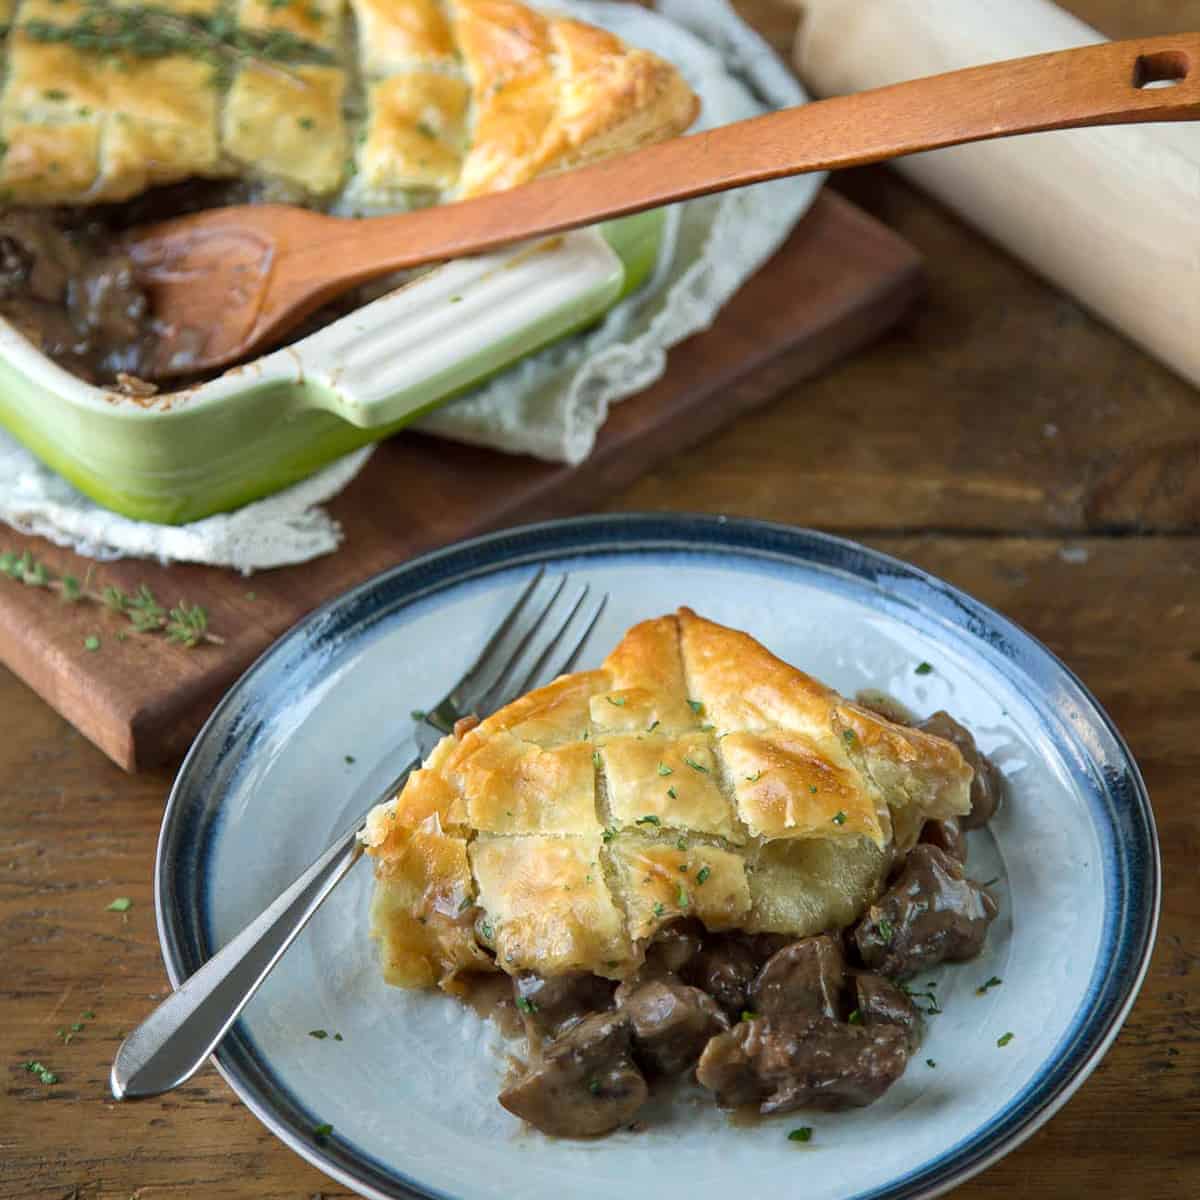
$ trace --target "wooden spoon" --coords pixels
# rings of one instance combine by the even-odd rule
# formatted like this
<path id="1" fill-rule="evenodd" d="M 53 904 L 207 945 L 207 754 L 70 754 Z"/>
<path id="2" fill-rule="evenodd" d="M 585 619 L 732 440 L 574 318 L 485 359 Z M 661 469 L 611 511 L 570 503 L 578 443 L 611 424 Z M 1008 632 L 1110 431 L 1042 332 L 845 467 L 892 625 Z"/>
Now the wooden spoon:
<path id="1" fill-rule="evenodd" d="M 789 175 L 860 165 L 956 144 L 1036 131 L 1098 125 L 1200 119 L 1200 34 L 1183 34 L 1089 46 L 972 68 L 796 107 L 648 147 L 484 198 L 392 216 L 363 219 L 336 218 L 282 205 L 232 206 L 175 219 L 130 232 L 127 241 L 141 282 L 165 331 L 153 375 L 159 378 L 213 368 L 247 357 L 345 289 L 391 272 L 459 257 L 706 194 Z"/>

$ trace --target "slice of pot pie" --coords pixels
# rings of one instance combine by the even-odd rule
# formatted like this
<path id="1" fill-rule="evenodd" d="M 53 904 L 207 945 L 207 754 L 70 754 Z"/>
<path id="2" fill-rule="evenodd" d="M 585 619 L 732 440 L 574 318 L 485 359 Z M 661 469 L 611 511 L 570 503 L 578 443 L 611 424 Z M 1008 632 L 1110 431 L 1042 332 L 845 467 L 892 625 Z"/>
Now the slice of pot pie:
<path id="1" fill-rule="evenodd" d="M 498 972 L 544 979 L 583 973 L 617 981 L 637 974 L 649 945 L 682 919 L 709 930 L 800 938 L 846 928 L 878 898 L 891 866 L 913 848 L 925 823 L 969 814 L 973 772 L 955 744 L 860 707 L 772 654 L 750 636 L 682 610 L 632 627 L 599 669 L 565 676 L 511 703 L 460 736 L 447 736 L 394 800 L 373 810 L 362 838 L 377 867 L 372 922 L 387 980 L 402 987 L 461 988 L 464 975 Z"/>
<path id="2" fill-rule="evenodd" d="M 151 186 L 195 178 L 257 178 L 272 198 L 383 209 L 469 197 L 514 186 L 538 175 L 679 134 L 694 121 L 699 103 L 674 66 L 601 30 L 509 0 L 234 0 L 228 5 L 206 0 L 15 0 L 2 27 L 6 68 L 0 99 L 0 192 L 8 204 L 83 205 L 129 199 Z"/>

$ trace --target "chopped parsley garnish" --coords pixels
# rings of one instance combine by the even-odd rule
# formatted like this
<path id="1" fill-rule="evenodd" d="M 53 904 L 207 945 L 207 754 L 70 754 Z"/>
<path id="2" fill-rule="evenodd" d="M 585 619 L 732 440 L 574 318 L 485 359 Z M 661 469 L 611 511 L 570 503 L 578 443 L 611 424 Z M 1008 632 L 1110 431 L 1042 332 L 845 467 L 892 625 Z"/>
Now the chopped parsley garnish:
<path id="1" fill-rule="evenodd" d="M 436 132 L 428 123 L 422 121 L 417 123 L 416 128 L 418 132 L 424 137 L 430 140 L 435 140 L 437 135 Z"/>
<path id="2" fill-rule="evenodd" d="M 688 705 L 694 713 L 698 715 L 704 713 L 704 706 L 702 702 L 689 699 L 687 701 Z"/>
<path id="3" fill-rule="evenodd" d="M 789 1141 L 807 1143 L 811 1141 L 813 1134 L 813 1129 L 806 1126 L 804 1127 L 799 1127 L 790 1131 L 787 1136 Z"/>
<path id="4" fill-rule="evenodd" d="M 758 770 L 751 775 L 747 775 L 745 778 L 747 782 L 755 783 L 762 777 L 762 771 Z"/>
<path id="5" fill-rule="evenodd" d="M 115 899 L 108 905 L 106 911 L 112 911 L 122 913 L 127 912 L 132 906 L 132 900 L 128 897 L 121 896 Z"/>
<path id="6" fill-rule="evenodd" d="M 740 1015 L 740 1021 L 744 1022 L 748 1022 L 752 1021 L 758 1017 L 758 1012 L 751 1010 L 743 1010 Z"/>
<path id="7" fill-rule="evenodd" d="M 850 729 L 843 730 L 843 738 L 847 745 L 852 745 L 856 740 L 856 735 L 854 730 Z"/>
<path id="8" fill-rule="evenodd" d="M 1002 981 L 999 977 L 993 976 L 976 989 L 976 994 L 983 996 L 990 988 L 1001 985 Z"/>
<path id="9" fill-rule="evenodd" d="M 609 826 L 602 832 L 602 839 L 605 844 L 609 843 L 613 840 L 617 833 L 617 828 Z"/>
<path id="10" fill-rule="evenodd" d="M 889 944 L 892 940 L 894 935 L 894 928 L 890 921 L 883 919 L 878 922 L 877 928 L 879 936 L 885 944 Z"/>
<path id="11" fill-rule="evenodd" d="M 347 754 L 348 755 L 344 755 L 344 762 L 348 765 L 353 765 L 356 761 L 355 756 Z"/>
<path id="12" fill-rule="evenodd" d="M 34 1060 L 29 1060 L 23 1064 L 25 1071 L 34 1075 L 38 1078 L 40 1082 L 46 1085 L 51 1085 L 58 1082 L 58 1076 L 43 1064 Z"/>
<path id="13" fill-rule="evenodd" d="M 90 652 L 98 651 L 101 647 L 101 642 L 99 637 L 93 634 L 86 637 L 83 644 L 85 649 Z"/>
<path id="14" fill-rule="evenodd" d="M 334 1040 L 341 1043 L 344 1039 L 342 1034 L 336 1031 L 333 1036 Z"/>
<path id="15" fill-rule="evenodd" d="M 810 785 L 809 791 L 813 794 L 817 794 L 819 788 L 815 785 Z"/>
<path id="16" fill-rule="evenodd" d="M 659 776 L 668 776 L 674 773 L 672 768 L 661 762 L 659 762 L 657 768 L 657 772 Z"/>
<path id="17" fill-rule="evenodd" d="M 481 923 L 480 930 L 484 938 L 489 941 L 492 941 L 494 937 L 494 932 L 493 928 L 489 922 L 485 921 Z"/>
<path id="18" fill-rule="evenodd" d="M 661 917 L 665 911 L 665 906 L 660 902 L 656 902 L 653 907 L 653 915 L 656 917 Z"/>
<path id="19" fill-rule="evenodd" d="M 611 705 L 618 707 L 624 707 L 626 704 L 626 697 L 616 697 L 610 696 L 606 698 Z"/>
<path id="20" fill-rule="evenodd" d="M 601 1087 L 600 1081 L 594 1078 L 588 1081 L 588 1091 L 593 1095 L 599 1094 Z"/>
<path id="21" fill-rule="evenodd" d="M 602 764 L 601 756 L 599 751 L 594 751 L 592 755 L 593 766 L 598 770 L 601 768 L 601 762 Z"/>
<path id="22" fill-rule="evenodd" d="M 410 711 L 410 716 L 413 721 L 421 721 L 425 720 L 428 714 L 425 710 L 414 709 Z"/>
<path id="23" fill-rule="evenodd" d="M 1005 1047 L 1012 1041 L 1015 1035 L 1010 1031 L 1001 1036 L 997 1041 L 997 1047 Z"/>
<path id="24" fill-rule="evenodd" d="M 313 1131 L 314 1136 L 318 1138 L 327 1138 L 332 1134 L 333 1128 L 332 1124 L 328 1123 L 323 1123 L 315 1127 Z"/>
<path id="25" fill-rule="evenodd" d="M 707 881 L 711 874 L 710 868 L 706 865 L 703 865 L 696 876 L 697 885 L 702 885 Z"/>
<path id="26" fill-rule="evenodd" d="M 535 1002 L 525 997 L 518 997 L 515 1002 L 518 1009 L 527 1014 L 533 1014 L 537 1012 L 538 1008 Z"/>
<path id="27" fill-rule="evenodd" d="M 661 826 L 661 821 L 659 817 L 653 814 L 647 814 L 637 819 L 635 824 L 640 825 L 644 825 Z"/>
<path id="28" fill-rule="evenodd" d="M 684 762 L 695 770 L 701 773 L 709 774 L 709 768 L 701 764 L 696 762 L 689 756 L 685 756 Z"/>
<path id="29" fill-rule="evenodd" d="M 647 732 L 652 732 L 660 725 L 660 721 L 656 719 L 647 727 Z"/>
<path id="30" fill-rule="evenodd" d="M 677 904 L 679 908 L 686 909 L 689 905 L 689 895 L 681 883 L 678 889 Z"/>
<path id="31" fill-rule="evenodd" d="M 677 799 L 677 792 L 674 786 L 672 786 L 667 789 L 667 795 L 672 799 Z"/>
<path id="32" fill-rule="evenodd" d="M 901 983 L 901 989 L 913 1000 L 925 1000 L 929 1003 L 929 1008 L 921 1008 L 917 1004 L 918 1010 L 927 1015 L 939 1015 L 944 1011 L 939 1005 L 936 995 L 931 991 L 917 991 Z"/>
<path id="33" fill-rule="evenodd" d="M 862 1014 L 860 1010 L 856 1008 L 848 1015 L 848 1023 L 852 1025 L 862 1025 L 864 1022 Z"/>
<path id="34" fill-rule="evenodd" d="M 458 907 L 458 912 L 462 913 L 466 911 L 474 905 L 474 899 L 468 896 L 463 898 Z"/>
<path id="35" fill-rule="evenodd" d="M 840 826 L 844 824 L 847 818 L 845 812 L 840 809 L 832 818 L 833 823 Z"/>
<path id="36" fill-rule="evenodd" d="M 320 1040 L 326 1039 L 329 1035 L 327 1031 L 323 1029 L 316 1029 L 308 1031 L 308 1036 Z"/>
<path id="37" fill-rule="evenodd" d="M 928 1057 L 925 1061 L 927 1067 L 931 1069 L 936 1068 L 936 1061 Z"/>
<path id="38" fill-rule="evenodd" d="M 682 837 L 679 837 L 676 842 L 676 848 L 682 851 L 686 851 L 688 848 L 686 840 Z"/>
<path id="39" fill-rule="evenodd" d="M 301 129 L 309 131 L 315 128 L 315 122 L 313 118 L 308 116 L 304 116 L 297 119 L 297 123 Z"/>
<path id="40" fill-rule="evenodd" d="M 933 673 L 933 666 L 928 661 L 922 661 L 915 669 L 915 674 L 919 676 L 923 676 Z"/>
<path id="41" fill-rule="evenodd" d="M 42 93 L 45 99 L 55 102 L 61 102 L 67 99 L 67 93 L 60 89 L 47 89 Z"/>

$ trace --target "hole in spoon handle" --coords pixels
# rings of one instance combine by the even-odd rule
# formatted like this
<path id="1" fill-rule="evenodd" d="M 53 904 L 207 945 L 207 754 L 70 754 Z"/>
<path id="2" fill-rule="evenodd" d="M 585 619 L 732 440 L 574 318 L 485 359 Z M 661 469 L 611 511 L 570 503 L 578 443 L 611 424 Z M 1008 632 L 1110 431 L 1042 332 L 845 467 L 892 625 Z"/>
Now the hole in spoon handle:
<path id="1" fill-rule="evenodd" d="M 1166 49 L 1147 54 L 1139 55 L 1135 62 L 1132 84 L 1135 89 L 1143 89 L 1155 85 L 1164 86 L 1175 85 L 1187 79 L 1192 69 L 1191 58 L 1187 51 L 1176 49 Z"/>

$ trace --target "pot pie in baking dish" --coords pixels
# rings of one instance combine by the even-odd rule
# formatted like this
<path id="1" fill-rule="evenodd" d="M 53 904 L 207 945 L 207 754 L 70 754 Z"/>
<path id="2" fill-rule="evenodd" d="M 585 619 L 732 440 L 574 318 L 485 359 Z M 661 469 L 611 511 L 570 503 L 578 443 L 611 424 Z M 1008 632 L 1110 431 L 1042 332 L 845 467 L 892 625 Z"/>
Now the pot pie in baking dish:
<path id="1" fill-rule="evenodd" d="M 984 824 L 998 801 L 999 777 L 965 730 L 943 712 L 918 725 L 904 714 L 850 701 L 774 656 L 749 636 L 684 610 L 631 628 L 600 669 L 564 676 L 445 738 L 394 799 L 372 811 L 362 836 L 377 871 L 371 918 L 386 980 L 402 988 L 441 988 L 471 1001 L 487 988 L 528 1039 L 528 1062 L 500 1095 L 503 1106 L 545 1132 L 562 1136 L 594 1136 L 634 1122 L 654 1080 L 690 1073 L 726 1107 L 752 1105 L 763 1113 L 869 1104 L 898 1079 L 920 1039 L 919 1007 L 901 980 L 940 962 L 978 954 L 997 909 L 988 891 L 965 876 L 966 830 Z"/>
<path id="2" fill-rule="evenodd" d="M 145 356 L 136 352 L 153 324 L 115 235 L 131 224 L 216 204 L 267 198 L 348 213 L 382 212 L 471 197 L 516 186 L 535 177 L 682 133 L 695 119 L 699 103 L 674 66 L 597 28 L 509 0 L 98 0 L 0 0 L 6 66 L 0 110 L 0 310 L 64 365 L 96 380 L 136 371 Z"/>

